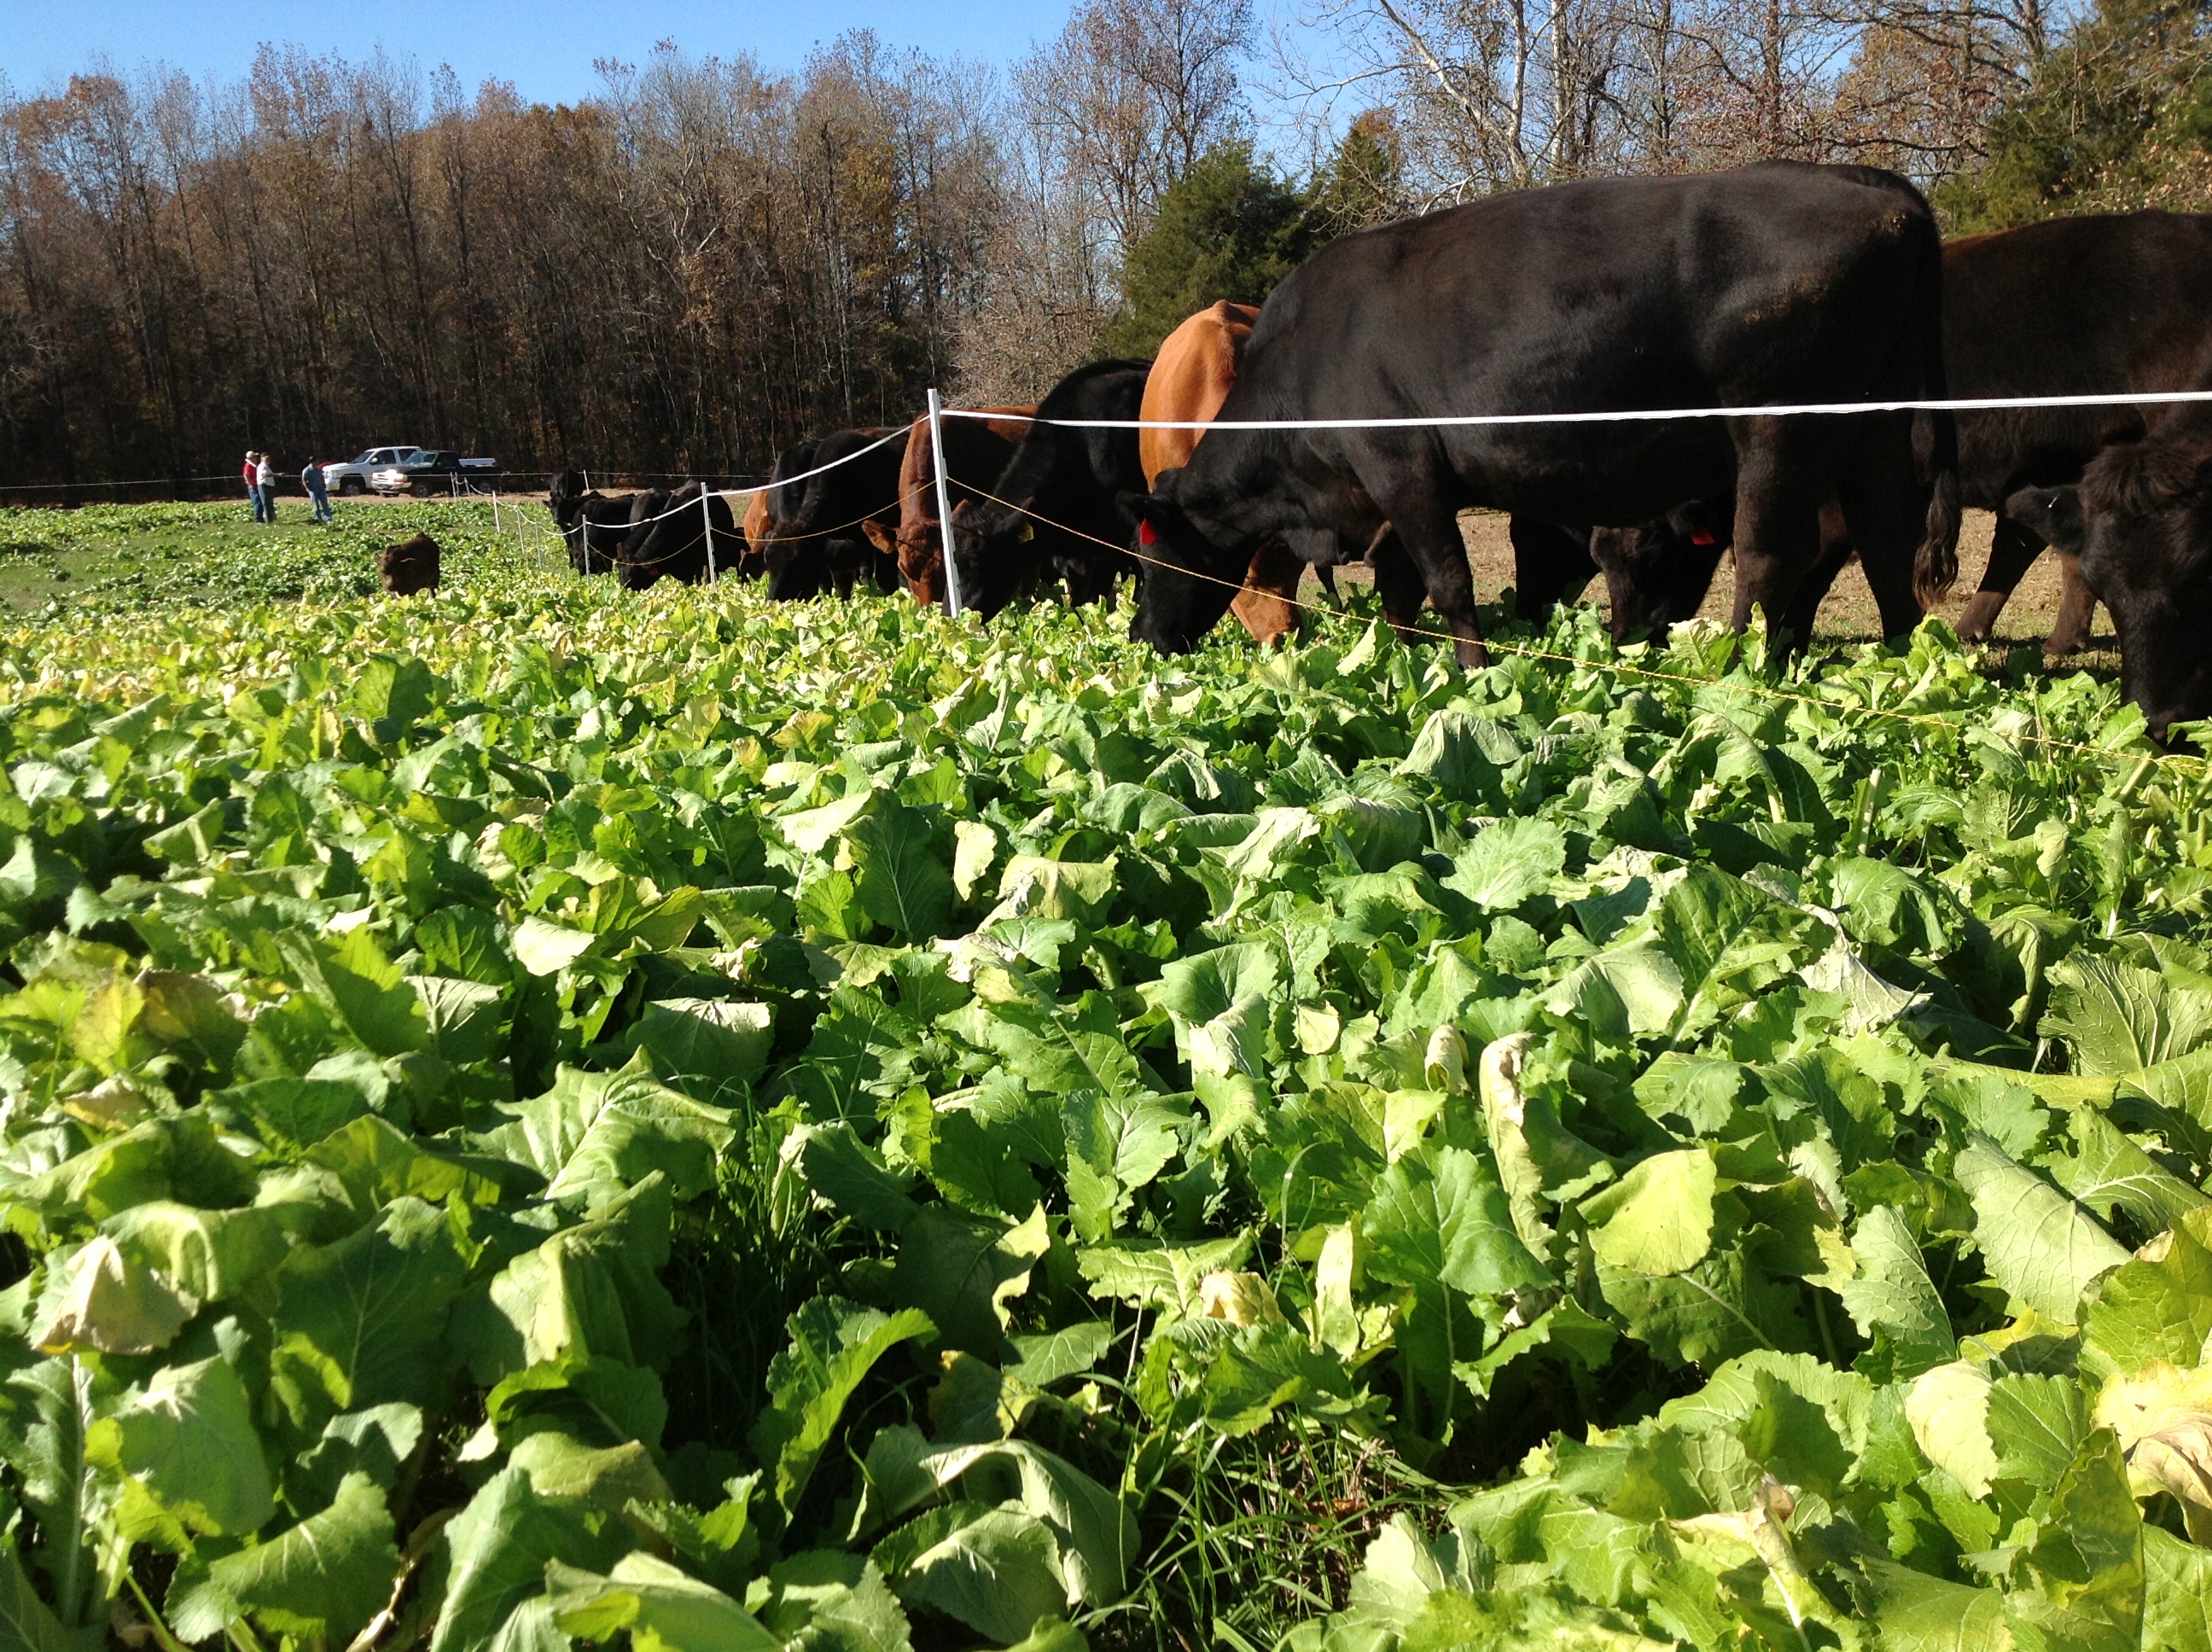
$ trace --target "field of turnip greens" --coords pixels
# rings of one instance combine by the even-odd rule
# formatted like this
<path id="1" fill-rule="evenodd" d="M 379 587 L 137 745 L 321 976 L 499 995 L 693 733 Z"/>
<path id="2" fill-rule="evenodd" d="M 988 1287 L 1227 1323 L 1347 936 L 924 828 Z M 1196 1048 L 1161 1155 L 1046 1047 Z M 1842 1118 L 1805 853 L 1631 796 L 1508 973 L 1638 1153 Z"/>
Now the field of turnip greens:
<path id="1" fill-rule="evenodd" d="M 985 628 L 889 599 L 770 606 L 751 588 L 630 593 L 537 565 L 432 507 L 450 556 L 442 594 L 371 597 L 350 540 L 283 579 L 241 566 L 22 619 L 0 641 L 1 1120 L 0 1644 L 533 1651 L 570 1645 L 848 1652 L 988 1647 L 1400 1652 L 1502 1647 L 2212 1652 L 2212 775 L 2157 756 L 2112 686 L 2078 676 L 1993 678 L 1934 621 L 1906 648 L 1831 651 L 1786 672 L 1713 629 L 1619 654 L 1591 612 L 1498 636 L 1559 653 L 1462 676 L 1352 609 L 1272 657 L 1225 631 L 1187 660 L 1130 645 L 1126 617 L 1043 604 Z M 186 531 L 25 516 L 0 538 Z"/>

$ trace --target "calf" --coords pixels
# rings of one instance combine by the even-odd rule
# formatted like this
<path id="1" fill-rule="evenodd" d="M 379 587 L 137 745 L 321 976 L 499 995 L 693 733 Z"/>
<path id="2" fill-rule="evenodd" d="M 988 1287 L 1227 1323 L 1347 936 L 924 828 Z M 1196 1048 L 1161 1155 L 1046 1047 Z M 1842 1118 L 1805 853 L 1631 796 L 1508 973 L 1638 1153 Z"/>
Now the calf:
<path id="1" fill-rule="evenodd" d="M 2174 723 L 2212 716 L 2212 652 L 2204 646 L 2207 629 L 2212 626 L 2212 410 L 2197 404 L 2175 413 L 2144 440 L 2108 446 L 2085 467 L 2079 484 L 2021 489 L 2006 505 L 2007 517 L 2075 562 L 2087 590 L 2112 612 L 2122 653 L 2122 692 L 2143 712 L 2154 734 L 2165 738 Z"/>
<path id="2" fill-rule="evenodd" d="M 1603 409 L 1942 398 L 1940 239 L 1926 202 L 1902 179 L 1869 168 L 1769 162 L 1711 175 L 1590 180 L 1506 194 L 1339 240 L 1291 273 L 1264 306 L 1217 422 Z M 1891 414 L 1792 419 L 1746 416 L 1641 423 L 1212 430 L 1187 463 L 1129 501 L 1150 565 L 1131 634 L 1170 653 L 1188 650 L 1221 616 L 1254 552 L 1274 538 L 1310 563 L 1394 528 L 1468 666 L 1485 660 L 1458 512 L 1482 506 L 1555 521 L 1636 521 L 1732 488 L 1735 501 L 1738 629 L 1757 606 L 1778 624 L 1818 553 L 1820 502 L 1841 501 L 1878 592 L 1906 604 L 1942 592 L 1956 575 L 1957 465 L 1947 416 Z"/>
<path id="3" fill-rule="evenodd" d="M 900 507 L 900 470 L 904 451 L 897 440 L 878 445 L 890 431 L 879 428 L 840 431 L 821 440 L 811 459 L 818 473 L 801 483 L 771 488 L 775 535 L 763 550 L 771 599 L 797 599 L 835 589 L 841 597 L 849 597 L 857 579 L 868 579 L 886 593 L 897 588 L 894 564 L 875 552 L 862 530 L 867 522 L 886 530 L 895 529 Z"/>
<path id="4" fill-rule="evenodd" d="M 989 490 L 996 497 L 954 505 L 954 552 L 963 601 L 988 617 L 1048 568 L 1066 579 L 1073 602 L 1109 599 L 1118 576 L 1136 564 L 1112 543 L 1127 531 L 1115 501 L 1122 491 L 1143 486 L 1139 432 L 1132 429 L 1066 428 L 1049 421 L 1073 419 L 1133 420 L 1139 417 L 1152 363 L 1139 360 L 1110 359 L 1080 367 L 1063 379 L 1036 409 L 1037 422 L 1029 425 Z"/>
<path id="5" fill-rule="evenodd" d="M 441 547 L 428 534 L 419 532 L 409 540 L 384 549 L 377 554 L 377 565 L 380 582 L 386 592 L 402 597 L 439 589 L 441 582 Z"/>
<path id="6" fill-rule="evenodd" d="M 877 550 L 893 560 L 902 581 L 917 601 L 931 606 L 945 601 L 942 534 L 938 514 L 935 453 L 930 422 L 925 418 L 913 423 L 902 456 L 899 477 L 900 512 L 895 531 L 871 520 L 862 525 Z M 945 459 L 947 489 L 956 513 L 981 499 L 976 490 L 996 481 L 1031 428 L 1028 416 L 1037 410 L 1035 404 L 1024 406 L 991 406 L 976 410 L 1011 416 L 985 420 L 955 418 L 942 421 L 941 439 Z"/>

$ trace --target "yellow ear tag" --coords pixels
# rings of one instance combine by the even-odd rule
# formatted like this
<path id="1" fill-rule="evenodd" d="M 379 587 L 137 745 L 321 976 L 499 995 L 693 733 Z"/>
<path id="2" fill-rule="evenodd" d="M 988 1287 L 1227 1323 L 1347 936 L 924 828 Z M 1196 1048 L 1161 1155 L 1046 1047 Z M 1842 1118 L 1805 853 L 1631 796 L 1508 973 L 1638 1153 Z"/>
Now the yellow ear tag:
<path id="1" fill-rule="evenodd" d="M 1035 536 L 1034 524 L 1024 520 L 1019 538 L 1020 541 L 1024 543 L 1033 540 Z"/>

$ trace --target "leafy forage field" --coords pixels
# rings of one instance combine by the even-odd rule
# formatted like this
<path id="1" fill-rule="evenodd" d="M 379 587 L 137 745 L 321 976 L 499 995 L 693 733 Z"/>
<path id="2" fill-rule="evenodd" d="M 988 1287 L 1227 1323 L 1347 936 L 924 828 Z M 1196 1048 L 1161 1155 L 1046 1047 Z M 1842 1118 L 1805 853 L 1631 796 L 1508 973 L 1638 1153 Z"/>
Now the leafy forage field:
<path id="1" fill-rule="evenodd" d="M 548 569 L 441 508 L 449 588 L 430 599 L 368 598 L 350 544 L 299 567 L 198 568 L 23 623 L 0 653 L 3 1293 L 0 1293 L 0 1643 L 534 1649 L 578 1643 L 866 1652 L 985 1644 L 1397 1652 L 1468 1647 L 2212 1649 L 2212 864 L 2200 763 L 2158 761 L 2111 687 L 2084 677 L 1992 679 L 1941 628 L 1784 673 L 1711 629 L 1616 654 L 1587 610 L 1468 677 L 1352 611 L 1271 658 L 1231 641 L 1165 661 L 1122 639 L 1123 617 L 1042 606 L 983 629 L 890 601 L 771 608 L 753 591 L 624 592 Z M 21 516 L 16 544 L 101 524 Z"/>

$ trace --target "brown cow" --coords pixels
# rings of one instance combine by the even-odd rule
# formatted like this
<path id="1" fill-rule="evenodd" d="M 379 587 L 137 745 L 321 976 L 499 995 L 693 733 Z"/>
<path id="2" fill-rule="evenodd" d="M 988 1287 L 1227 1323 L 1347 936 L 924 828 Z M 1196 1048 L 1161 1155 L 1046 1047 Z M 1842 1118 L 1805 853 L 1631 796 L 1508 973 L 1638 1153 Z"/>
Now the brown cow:
<path id="1" fill-rule="evenodd" d="M 1223 301 L 1190 317 L 1164 340 L 1146 386 L 1139 417 L 1146 422 L 1209 421 L 1215 416 L 1234 384 L 1243 348 L 1260 311 L 1257 307 Z M 1242 589 L 1231 602 L 1231 610 L 1258 642 L 1272 643 L 1296 629 L 1297 608 L 1294 597 L 1305 566 L 1283 542 L 1265 544 L 1253 556 Z M 1145 428 L 1139 432 L 1139 460 L 1149 488 L 1160 473 L 1187 464 L 1204 430 Z"/>
<path id="2" fill-rule="evenodd" d="M 382 587 L 390 594 L 405 596 L 438 589 L 441 583 L 441 547 L 426 533 L 419 532 L 410 540 L 379 551 L 376 562 Z"/>
<path id="3" fill-rule="evenodd" d="M 902 581 L 918 602 L 933 606 L 944 601 L 943 546 L 935 485 L 936 474 L 929 422 L 924 417 L 912 425 L 899 477 L 900 518 L 895 534 L 872 519 L 861 525 L 870 541 L 883 554 L 894 557 Z M 1036 413 L 1036 403 L 1022 406 L 991 405 L 976 410 L 1010 416 L 984 420 L 951 417 L 943 422 L 942 439 L 946 456 L 948 486 L 956 511 L 963 499 L 975 499 L 1000 475 L 1030 426 L 1026 416 Z"/>

